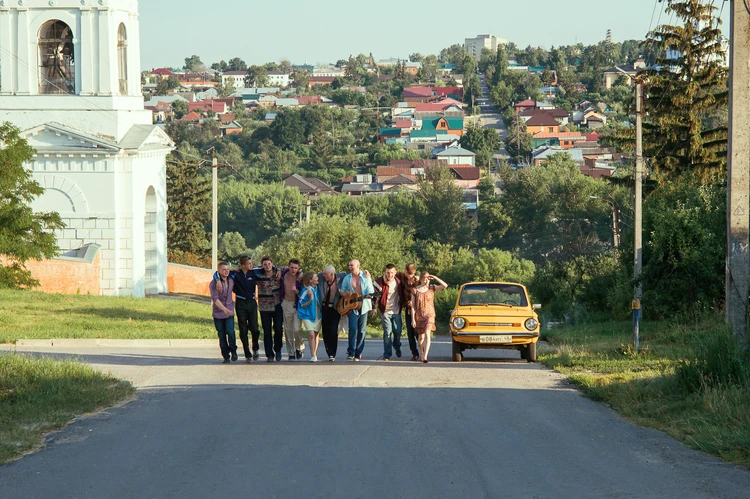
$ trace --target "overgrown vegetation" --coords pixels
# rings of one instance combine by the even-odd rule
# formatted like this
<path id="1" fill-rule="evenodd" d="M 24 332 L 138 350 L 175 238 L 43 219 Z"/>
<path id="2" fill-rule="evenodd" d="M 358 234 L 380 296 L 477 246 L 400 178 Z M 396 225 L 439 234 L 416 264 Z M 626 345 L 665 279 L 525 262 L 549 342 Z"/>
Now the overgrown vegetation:
<path id="1" fill-rule="evenodd" d="M 14 459 L 38 447 L 44 434 L 61 428 L 77 416 L 112 406 L 133 395 L 134 389 L 130 384 L 99 372 L 88 366 L 72 361 L 58 361 L 51 358 L 41 358 L 12 354 L 0 354 L 0 464 Z"/>
<path id="2" fill-rule="evenodd" d="M 540 362 L 565 374 L 588 395 L 611 406 L 635 423 L 664 431 L 692 447 L 750 467 L 750 357 L 740 353 L 731 334 L 725 330 L 721 316 L 708 315 L 698 321 L 687 324 L 667 321 L 642 323 L 641 333 L 642 353 L 636 354 L 631 347 L 631 322 L 615 322 L 554 329 L 544 333 L 550 347 L 542 351 Z"/>

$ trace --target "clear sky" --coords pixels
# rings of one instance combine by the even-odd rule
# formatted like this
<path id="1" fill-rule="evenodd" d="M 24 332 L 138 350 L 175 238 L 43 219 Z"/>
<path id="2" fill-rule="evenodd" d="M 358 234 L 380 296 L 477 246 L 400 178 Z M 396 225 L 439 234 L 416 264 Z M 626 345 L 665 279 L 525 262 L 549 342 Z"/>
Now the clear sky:
<path id="1" fill-rule="evenodd" d="M 607 29 L 612 29 L 614 40 L 643 39 L 650 27 L 656 26 L 663 4 L 654 0 L 476 0 L 463 2 L 442 0 L 421 1 L 397 0 L 362 1 L 356 0 L 287 0 L 283 2 L 235 0 L 140 0 L 142 69 L 169 66 L 181 67 L 186 57 L 197 53 L 206 65 L 239 56 L 250 65 L 287 58 L 295 63 L 325 63 L 347 58 L 349 54 L 372 53 L 375 58 L 406 57 L 411 53 L 436 54 L 443 48 L 480 34 L 490 34 L 507 39 L 522 47 L 529 45 L 546 47 L 576 43 L 593 44 L 605 38 Z M 727 1 L 723 14 L 724 30 L 728 34 L 729 8 Z M 669 16 L 663 13 L 660 24 L 668 23 Z"/>

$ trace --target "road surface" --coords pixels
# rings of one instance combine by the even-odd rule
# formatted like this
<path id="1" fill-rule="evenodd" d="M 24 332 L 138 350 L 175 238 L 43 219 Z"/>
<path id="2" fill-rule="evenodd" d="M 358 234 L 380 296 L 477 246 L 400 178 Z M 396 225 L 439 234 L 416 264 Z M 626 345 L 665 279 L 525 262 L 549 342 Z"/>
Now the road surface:
<path id="1" fill-rule="evenodd" d="M 375 359 L 381 352 L 378 340 L 367 340 L 363 362 L 292 362 L 220 365 L 217 347 L 171 348 L 35 347 L 28 350 L 62 357 L 75 356 L 135 383 L 140 388 L 135 401 L 77 421 L 47 439 L 43 450 L 0 468 L 0 497 L 4 499 L 67 498 L 211 498 L 215 497 L 316 498 L 444 497 L 449 498 L 723 498 L 748 497 L 750 472 L 688 448 L 660 432 L 633 426 L 605 406 L 584 398 L 557 373 L 519 360 L 518 353 L 497 351 L 467 352 L 466 363 L 450 363 L 450 345 L 445 339 L 435 344 L 429 365 L 400 359 L 386 363 Z M 346 354 L 343 341 L 338 352 Z"/>

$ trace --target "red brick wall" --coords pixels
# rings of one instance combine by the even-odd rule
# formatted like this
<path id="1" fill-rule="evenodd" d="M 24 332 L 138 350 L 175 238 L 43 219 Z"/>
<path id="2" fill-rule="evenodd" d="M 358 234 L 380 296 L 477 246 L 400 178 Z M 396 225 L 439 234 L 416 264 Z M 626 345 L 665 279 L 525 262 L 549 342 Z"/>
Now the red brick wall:
<path id="1" fill-rule="evenodd" d="M 100 281 L 101 275 L 100 264 L 101 256 L 98 251 L 92 263 L 54 258 L 38 261 L 29 260 L 26 264 L 26 268 L 31 271 L 32 277 L 38 280 L 40 284 L 35 290 L 51 293 L 74 294 L 85 294 L 100 295 Z M 0 262 L 5 263 L 5 259 L 0 256 Z"/>
<path id="2" fill-rule="evenodd" d="M 210 296 L 209 287 L 209 283 L 213 275 L 213 270 L 170 263 L 167 264 L 167 285 L 169 293 L 183 293 Z"/>

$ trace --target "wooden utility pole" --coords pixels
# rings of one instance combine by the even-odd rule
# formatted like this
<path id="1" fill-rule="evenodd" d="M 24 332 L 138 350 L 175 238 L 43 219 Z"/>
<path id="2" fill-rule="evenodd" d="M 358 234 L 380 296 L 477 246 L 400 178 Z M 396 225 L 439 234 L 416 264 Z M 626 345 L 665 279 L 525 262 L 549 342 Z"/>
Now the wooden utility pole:
<path id="1" fill-rule="evenodd" d="M 750 182 L 750 7 L 747 0 L 731 0 L 730 42 L 729 99 L 728 187 L 727 198 L 727 247 L 725 281 L 726 321 L 742 350 L 748 352 L 748 285 L 750 256 L 749 252 L 750 208 L 749 198 Z"/>
<path id="2" fill-rule="evenodd" d="M 635 143 L 635 183 L 634 238 L 634 279 L 637 283 L 635 287 L 632 305 L 633 311 L 633 347 L 638 353 L 639 345 L 639 331 L 641 308 L 642 287 L 640 282 L 643 262 L 642 233 L 642 189 L 644 166 L 642 144 L 642 128 L 643 80 L 636 76 L 635 81 L 636 134 Z"/>

